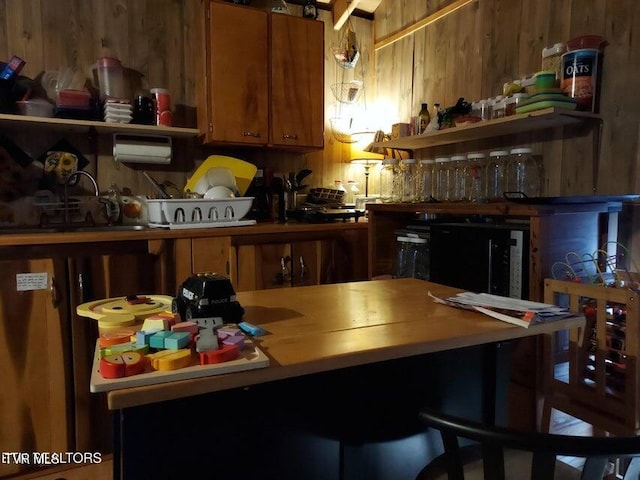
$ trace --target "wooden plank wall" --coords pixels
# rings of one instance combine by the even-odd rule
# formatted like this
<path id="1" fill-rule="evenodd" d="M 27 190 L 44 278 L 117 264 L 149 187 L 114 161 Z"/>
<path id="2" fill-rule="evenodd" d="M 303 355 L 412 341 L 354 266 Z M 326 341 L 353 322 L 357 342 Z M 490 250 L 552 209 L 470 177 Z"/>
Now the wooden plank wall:
<path id="1" fill-rule="evenodd" d="M 337 66 L 331 55 L 330 46 L 338 42 L 342 34 L 333 30 L 330 12 L 322 10 L 320 19 L 325 22 L 325 150 L 305 155 L 259 149 L 233 149 L 223 151 L 282 173 L 310 167 L 314 173 L 307 179 L 311 186 L 325 186 L 337 179 L 363 181 L 362 168 L 349 166 L 352 145 L 338 142 L 331 133 L 329 118 L 342 111 L 330 88 L 333 83 L 365 78 L 365 95 L 358 104 L 366 117 L 379 116 L 377 124 L 389 133 L 392 123 L 406 121 L 417 112 L 421 101 L 451 105 L 460 95 L 470 100 L 498 94 L 504 81 L 539 69 L 541 48 L 585 33 L 602 34 L 609 42 L 605 50 L 600 110 L 604 120 L 599 166 L 594 178 L 593 125 L 578 129 L 553 131 L 419 151 L 418 159 L 440 154 L 528 144 L 543 156 L 546 174 L 546 195 L 591 194 L 597 179 L 597 194 L 636 193 L 640 102 L 636 78 L 640 55 L 640 35 L 633 35 L 640 25 L 640 4 L 632 0 L 478 0 L 400 41 L 375 52 L 374 41 L 392 34 L 447 5 L 452 0 L 382 0 L 374 22 L 352 17 L 361 52 L 359 64 L 350 72 Z M 91 75 L 91 66 L 102 54 L 103 44 L 122 59 L 132 83 L 142 88 L 161 86 L 169 87 L 176 109 L 176 125 L 195 126 L 194 64 L 198 45 L 193 45 L 195 22 L 201 21 L 201 0 L 93 0 L 82 2 L 75 0 L 0 0 L 0 58 L 5 60 L 15 53 L 28 60 L 23 74 L 34 77 L 41 71 L 75 66 Z M 99 148 L 98 176 L 103 189 L 114 183 L 144 195 L 152 191 L 137 169 L 112 163 L 110 138 L 100 137 Z M 221 149 L 197 148 L 184 141 L 177 141 L 172 166 L 150 168 L 159 179 L 183 183 L 203 158 Z M 58 132 L 3 129 L 35 158 L 62 136 Z M 89 154 L 90 146 L 86 135 L 65 134 L 80 150 Z M 377 169 L 372 169 L 371 190 L 376 191 Z M 289 5 L 294 14 L 299 14 L 299 6 Z"/>
<path id="2" fill-rule="evenodd" d="M 594 123 L 582 129 L 560 129 L 537 134 L 416 151 L 416 157 L 425 158 L 435 155 L 531 144 L 535 151 L 543 156 L 546 174 L 545 194 L 549 195 L 594 194 L 605 194 L 637 193 L 640 93 L 637 88 L 638 64 L 640 53 L 640 4 L 634 0 L 607 1 L 603 0 L 477 0 L 406 38 L 376 52 L 377 101 L 396 105 L 395 115 L 388 120 L 389 125 L 416 115 L 422 101 L 452 105 L 461 96 L 471 101 L 501 94 L 503 82 L 541 69 L 541 48 L 585 34 L 601 34 L 606 40 L 601 82 L 600 112 L 603 118 L 603 131 L 599 162 L 594 164 Z M 452 1 L 436 2 L 383 0 L 375 14 L 375 40 L 379 41 L 429 15 Z"/>
<path id="3" fill-rule="evenodd" d="M 194 89 L 197 54 L 203 46 L 194 45 L 195 28 L 203 19 L 202 0 L 56 0 L 0 0 L 0 59 L 4 61 L 16 54 L 28 61 L 21 74 L 34 78 L 42 71 L 57 70 L 64 67 L 77 68 L 92 79 L 92 66 L 107 48 L 122 61 L 132 90 L 162 86 L 170 90 L 175 108 L 174 125 L 195 127 L 195 93 Z M 160 181 L 169 180 L 181 186 L 207 155 L 218 153 L 230 154 L 283 173 L 309 167 L 314 173 L 306 179 L 311 186 L 326 186 L 336 179 L 347 180 L 363 174 L 357 167 L 350 167 L 351 145 L 338 142 L 332 137 L 328 119 L 336 110 L 336 102 L 330 87 L 333 83 L 366 77 L 367 102 L 373 102 L 373 23 L 369 20 L 354 18 L 351 23 L 361 44 L 361 59 L 357 69 L 348 71 L 338 67 L 328 47 L 339 42 L 342 32 L 334 32 L 330 11 L 321 11 L 319 19 L 325 22 L 325 100 L 327 107 L 324 151 L 304 155 L 260 149 L 224 149 L 200 148 L 184 140 L 174 140 L 174 160 L 169 167 L 147 167 Z M 151 194 L 152 190 L 137 168 L 115 164 L 111 157 L 111 138 L 103 135 L 98 139 L 99 157 L 96 163 L 90 155 L 91 147 L 88 136 L 65 132 L 4 127 L 2 131 L 35 159 L 62 136 L 68 139 L 93 162 L 86 170 L 97 172 L 100 185 L 104 190 L 113 183 L 139 194 Z M 301 6 L 288 5 L 293 14 L 300 15 Z"/>

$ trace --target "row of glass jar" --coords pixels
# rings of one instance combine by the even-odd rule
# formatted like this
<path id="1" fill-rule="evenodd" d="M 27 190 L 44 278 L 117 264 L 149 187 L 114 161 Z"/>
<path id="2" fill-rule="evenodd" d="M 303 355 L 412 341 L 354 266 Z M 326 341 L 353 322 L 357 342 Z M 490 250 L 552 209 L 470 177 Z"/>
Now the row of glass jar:
<path id="1" fill-rule="evenodd" d="M 539 157 L 534 156 L 530 148 L 517 148 L 510 151 L 502 150 L 491 151 L 488 156 L 481 152 L 476 152 L 432 159 L 425 159 L 418 161 L 414 159 L 384 159 L 380 175 L 381 200 L 386 203 L 397 202 L 424 202 L 432 200 L 445 201 L 480 201 L 488 199 L 503 199 L 505 192 L 518 192 L 530 197 L 540 196 L 543 176 L 542 164 Z"/>

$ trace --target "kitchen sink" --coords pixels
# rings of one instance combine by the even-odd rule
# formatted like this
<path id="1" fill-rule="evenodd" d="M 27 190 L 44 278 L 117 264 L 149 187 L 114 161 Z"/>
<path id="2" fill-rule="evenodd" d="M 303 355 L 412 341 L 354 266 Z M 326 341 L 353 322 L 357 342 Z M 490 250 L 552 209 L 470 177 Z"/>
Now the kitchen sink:
<path id="1" fill-rule="evenodd" d="M 106 225 L 86 226 L 76 226 L 72 225 L 64 226 L 60 225 L 56 226 L 39 227 L 35 226 L 31 227 L 0 227 L 0 235 L 11 234 L 31 234 L 44 233 L 48 234 L 55 233 L 84 232 L 122 232 L 147 230 L 149 227 L 142 225 L 118 225 L 110 226 Z"/>

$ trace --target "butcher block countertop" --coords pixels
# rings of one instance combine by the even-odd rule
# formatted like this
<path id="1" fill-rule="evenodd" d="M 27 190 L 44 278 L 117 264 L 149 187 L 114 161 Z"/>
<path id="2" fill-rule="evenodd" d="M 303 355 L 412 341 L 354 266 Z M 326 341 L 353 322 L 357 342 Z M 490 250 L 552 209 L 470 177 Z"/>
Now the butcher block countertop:
<path id="1" fill-rule="evenodd" d="M 255 338 L 256 345 L 270 358 L 270 365 L 266 368 L 159 384 L 114 390 L 107 393 L 108 405 L 112 410 L 196 395 L 393 359 L 502 341 L 583 326 L 585 317 L 579 316 L 525 328 L 506 323 L 481 314 L 436 303 L 429 297 L 428 292 L 444 297 L 458 293 L 458 289 L 415 279 L 394 279 L 244 292 L 238 293 L 238 299 L 245 309 L 244 320 L 263 328 L 268 334 Z"/>
<path id="2" fill-rule="evenodd" d="M 81 244 L 101 242 L 121 242 L 210 237 L 241 236 L 308 233 L 328 233 L 356 229 L 368 229 L 366 220 L 361 219 L 357 222 L 350 221 L 344 222 L 340 221 L 323 223 L 300 223 L 294 222 L 284 223 L 266 222 L 248 226 L 212 228 L 199 228 L 179 230 L 172 230 L 161 228 L 145 228 L 141 230 L 124 230 L 116 228 L 110 231 L 108 227 L 91 230 L 61 232 L 27 233 L 0 233 L 0 247 Z"/>

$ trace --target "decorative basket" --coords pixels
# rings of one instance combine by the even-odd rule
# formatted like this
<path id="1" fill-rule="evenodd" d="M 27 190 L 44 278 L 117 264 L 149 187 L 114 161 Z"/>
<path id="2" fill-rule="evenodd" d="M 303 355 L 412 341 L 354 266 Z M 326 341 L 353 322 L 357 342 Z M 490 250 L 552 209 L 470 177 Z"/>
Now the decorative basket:
<path id="1" fill-rule="evenodd" d="M 341 47 L 335 46 L 331 47 L 331 51 L 335 59 L 339 66 L 346 69 L 354 69 L 359 59 L 360 54 L 359 50 L 349 49 Z"/>
<path id="2" fill-rule="evenodd" d="M 339 102 L 347 104 L 351 104 L 357 102 L 360 97 L 364 87 L 362 81 L 354 80 L 347 83 L 336 83 L 331 85 L 331 89 L 335 97 Z"/>
<path id="3" fill-rule="evenodd" d="M 352 137 L 352 127 L 353 119 L 349 117 L 333 117 L 329 119 L 333 136 L 338 142 L 343 143 L 354 143 L 358 140 Z"/>

